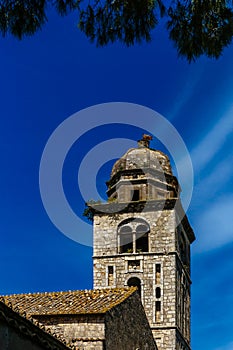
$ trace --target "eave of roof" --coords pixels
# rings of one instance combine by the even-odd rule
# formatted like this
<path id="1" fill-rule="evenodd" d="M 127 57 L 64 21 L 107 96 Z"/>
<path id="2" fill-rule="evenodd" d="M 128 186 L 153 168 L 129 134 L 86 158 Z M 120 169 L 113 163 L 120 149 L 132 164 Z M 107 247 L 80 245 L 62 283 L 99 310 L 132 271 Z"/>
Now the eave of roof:
<path id="1" fill-rule="evenodd" d="M 132 213 L 136 212 L 139 213 L 143 211 L 143 212 L 167 210 L 172 210 L 180 199 L 176 198 L 174 199 L 160 199 L 144 201 L 126 202 L 113 202 L 97 204 L 87 203 L 87 204 L 93 212 L 95 214 L 100 214 L 107 215 L 117 213 Z"/>

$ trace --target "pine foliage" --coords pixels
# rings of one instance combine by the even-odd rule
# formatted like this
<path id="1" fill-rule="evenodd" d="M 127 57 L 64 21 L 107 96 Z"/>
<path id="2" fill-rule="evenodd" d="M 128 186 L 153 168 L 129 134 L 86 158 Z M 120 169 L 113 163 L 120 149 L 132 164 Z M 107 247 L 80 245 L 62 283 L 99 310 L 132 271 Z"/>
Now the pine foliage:
<path id="1" fill-rule="evenodd" d="M 211 0 L 173 0 L 169 1 L 155 0 L 34 0 L 0 0 L 0 33 L 4 36 L 8 33 L 20 39 L 27 35 L 31 35 L 40 30 L 47 20 L 46 12 L 49 6 L 53 6 L 62 17 L 74 10 L 77 14 L 78 28 L 93 42 L 98 46 L 102 46 L 119 41 L 128 46 L 138 43 L 151 41 L 153 30 L 164 15 L 170 39 L 173 41 L 179 55 L 185 57 L 190 61 L 194 60 L 200 56 L 205 55 L 212 58 L 218 58 L 226 47 L 231 43 L 233 35 L 233 1 Z"/>

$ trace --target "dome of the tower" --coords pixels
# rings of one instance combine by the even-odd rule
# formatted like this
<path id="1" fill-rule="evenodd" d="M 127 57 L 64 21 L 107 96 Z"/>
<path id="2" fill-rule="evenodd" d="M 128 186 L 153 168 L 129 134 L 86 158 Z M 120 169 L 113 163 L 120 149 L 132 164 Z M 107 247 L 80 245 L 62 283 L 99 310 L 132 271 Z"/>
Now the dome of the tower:
<path id="1" fill-rule="evenodd" d="M 170 162 L 168 156 L 163 153 L 163 152 L 149 148 L 149 144 L 148 140 L 143 139 L 138 142 L 138 148 L 132 148 L 127 151 L 120 159 L 116 161 L 112 169 L 111 178 L 120 171 L 127 170 L 138 169 L 149 168 L 160 171 L 167 174 L 172 175 L 172 172 Z"/>

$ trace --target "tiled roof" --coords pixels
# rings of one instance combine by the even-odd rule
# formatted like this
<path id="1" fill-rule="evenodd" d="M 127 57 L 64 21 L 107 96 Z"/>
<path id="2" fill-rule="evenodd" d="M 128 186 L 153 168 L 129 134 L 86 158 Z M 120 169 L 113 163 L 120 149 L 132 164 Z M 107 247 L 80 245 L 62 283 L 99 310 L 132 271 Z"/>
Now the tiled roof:
<path id="1" fill-rule="evenodd" d="M 20 333 L 20 336 L 25 339 L 26 343 L 29 339 L 34 343 L 32 344 L 37 344 L 42 345 L 43 349 L 52 350 L 63 350 L 74 349 L 73 345 L 67 343 L 64 339 L 56 334 L 52 334 L 49 330 L 45 330 L 45 327 L 38 322 L 32 319 L 27 319 L 15 311 L 4 303 L 0 301 L 0 321 L 7 325 L 8 327 L 16 329 L 17 333 Z"/>
<path id="2" fill-rule="evenodd" d="M 48 315 L 93 314 L 103 314 L 115 306 L 121 303 L 137 290 L 135 287 L 127 287 L 125 288 L 106 289 L 96 290 L 74 291 L 56 292 L 52 292 L 8 295 L 0 297 L 1 301 L 8 305 L 21 314 L 26 314 L 27 317 L 39 315 Z"/>

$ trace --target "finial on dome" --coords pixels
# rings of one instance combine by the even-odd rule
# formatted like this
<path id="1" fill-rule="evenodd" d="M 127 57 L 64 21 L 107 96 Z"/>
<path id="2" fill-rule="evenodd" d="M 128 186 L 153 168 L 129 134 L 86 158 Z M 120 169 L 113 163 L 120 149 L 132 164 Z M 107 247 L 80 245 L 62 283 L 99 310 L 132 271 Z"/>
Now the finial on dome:
<path id="1" fill-rule="evenodd" d="M 138 140 L 138 147 L 141 148 L 145 148 L 143 147 L 149 148 L 150 144 L 150 141 L 154 138 L 150 135 L 144 134 L 143 133 L 142 138 L 141 140 Z"/>

